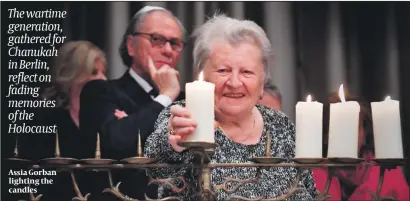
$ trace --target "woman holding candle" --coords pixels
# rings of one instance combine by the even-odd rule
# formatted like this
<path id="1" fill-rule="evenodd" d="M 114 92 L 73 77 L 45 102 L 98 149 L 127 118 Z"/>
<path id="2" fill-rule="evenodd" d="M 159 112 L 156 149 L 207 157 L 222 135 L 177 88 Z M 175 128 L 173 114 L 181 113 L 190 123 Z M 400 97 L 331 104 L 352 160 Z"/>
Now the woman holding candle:
<path id="1" fill-rule="evenodd" d="M 380 166 L 366 166 L 360 163 L 356 168 L 350 169 L 337 169 L 333 170 L 334 176 L 328 193 L 333 197 L 327 200 L 371 200 L 371 195 L 368 191 L 375 193 L 376 191 L 379 178 Z M 374 158 L 374 147 L 372 117 L 369 103 L 357 97 L 347 94 L 345 96 L 346 101 L 356 101 L 360 104 L 358 142 L 358 156 L 366 160 L 370 160 Z M 405 179 L 400 168 L 389 170 L 385 173 L 383 186 L 381 192 L 381 196 L 391 196 L 396 199 L 401 200 L 407 200 L 408 198 L 409 189 Z M 323 192 L 326 181 L 328 172 L 321 169 L 314 169 L 313 172 L 318 190 Z M 324 113 L 324 132 L 327 136 L 328 124 L 327 118 L 329 113 L 328 107 Z M 335 93 L 329 97 L 329 103 L 335 103 L 340 102 L 340 97 Z M 323 150 L 327 150 L 325 146 Z"/>
<path id="2" fill-rule="evenodd" d="M 218 145 L 211 159 L 211 163 L 250 163 L 250 158 L 265 156 L 267 135 L 271 138 L 270 148 L 272 157 L 293 158 L 295 151 L 295 131 L 294 126 L 290 119 L 281 112 L 262 106 L 256 105 L 263 94 L 263 84 L 269 68 L 272 64 L 272 49 L 270 43 L 263 30 L 253 22 L 236 20 L 222 15 L 217 15 L 208 21 L 194 32 L 196 39 L 193 52 L 194 64 L 203 74 L 204 82 L 214 85 L 215 92 L 208 96 L 215 96 L 212 100 L 202 102 L 203 108 L 213 104 L 213 112 L 208 114 L 211 120 L 215 119 L 219 127 L 212 133 L 213 122 L 206 124 L 207 129 L 211 128 L 211 133 L 199 132 L 204 129 L 203 121 L 196 121 L 195 118 L 204 118 L 205 114 L 200 115 L 188 104 L 194 104 L 187 90 L 187 106 L 184 101 L 175 103 L 160 114 L 153 133 L 148 139 L 145 146 L 145 153 L 147 157 L 158 158 L 160 163 L 191 163 L 192 159 L 184 148 L 176 145 L 184 140 L 214 142 Z M 247 184 L 239 188 L 234 195 L 250 198 L 262 197 L 267 198 L 273 198 L 281 196 L 287 192 L 296 178 L 296 169 L 289 167 L 276 167 L 263 170 L 258 182 Z M 233 168 L 214 168 L 211 173 L 211 185 L 221 185 L 227 177 L 242 179 L 247 179 L 256 176 L 256 168 L 231 167 Z M 289 198 L 292 200 L 313 200 L 317 195 L 314 181 L 311 172 L 307 170 L 302 173 L 301 183 L 301 190 Z M 153 176 L 159 178 L 166 178 L 172 176 L 185 176 L 191 186 L 195 186 L 198 182 L 188 169 L 162 169 L 149 170 Z M 173 193 L 167 186 L 160 186 L 159 197 L 165 197 L 175 195 L 187 200 L 191 199 L 193 191 L 189 188 L 179 194 Z M 228 200 L 230 195 L 224 191 L 218 190 L 216 196 L 218 200 Z"/>

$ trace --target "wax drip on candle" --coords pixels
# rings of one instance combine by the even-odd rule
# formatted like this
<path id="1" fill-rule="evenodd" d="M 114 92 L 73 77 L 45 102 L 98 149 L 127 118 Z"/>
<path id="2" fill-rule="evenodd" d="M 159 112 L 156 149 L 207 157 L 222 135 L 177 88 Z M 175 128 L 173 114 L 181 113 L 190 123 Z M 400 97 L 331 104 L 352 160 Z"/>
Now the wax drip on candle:
<path id="1" fill-rule="evenodd" d="M 342 83 L 339 89 L 339 95 L 341 102 L 346 102 L 343 89 L 343 85 Z"/>
<path id="2" fill-rule="evenodd" d="M 391 100 L 391 97 L 389 96 L 388 95 L 385 99 L 385 101 L 390 100 Z"/>
<path id="3" fill-rule="evenodd" d="M 100 138 L 99 133 L 97 133 L 97 137 L 96 148 L 95 157 L 96 159 L 100 159 L 101 158 L 100 143 Z"/>
<path id="4" fill-rule="evenodd" d="M 58 131 L 56 131 L 56 141 L 55 152 L 55 156 L 56 158 L 60 157 L 60 153 L 59 142 Z"/>
<path id="5" fill-rule="evenodd" d="M 140 131 L 139 129 L 138 138 L 138 157 L 142 157 L 142 149 L 141 140 Z"/>

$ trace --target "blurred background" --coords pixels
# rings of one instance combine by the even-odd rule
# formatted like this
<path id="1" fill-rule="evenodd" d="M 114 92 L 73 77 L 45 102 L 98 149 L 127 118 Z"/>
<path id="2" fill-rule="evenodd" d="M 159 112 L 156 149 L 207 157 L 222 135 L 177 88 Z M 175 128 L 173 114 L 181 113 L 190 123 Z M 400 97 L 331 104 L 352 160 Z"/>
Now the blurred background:
<path id="1" fill-rule="evenodd" d="M 134 2 L 61 2 L 63 8 L 68 11 L 68 17 L 63 20 L 64 34 L 70 40 L 89 40 L 105 50 L 109 61 L 108 70 L 108 78 L 119 78 L 127 68 L 122 64 L 118 51 L 119 46 L 122 36 L 131 17 L 141 8 L 146 5 L 153 5 L 165 7 L 173 12 L 183 23 L 189 33 L 217 11 L 221 12 L 233 17 L 252 20 L 264 28 L 274 47 L 275 59 L 275 66 L 270 70 L 273 82 L 278 86 L 283 96 L 283 111 L 294 119 L 296 101 L 305 100 L 307 95 L 311 94 L 316 100 L 324 100 L 328 94 L 338 90 L 340 84 L 344 84 L 346 90 L 352 93 L 363 97 L 369 101 L 381 101 L 388 95 L 397 100 L 409 98 L 404 89 L 406 78 L 406 69 L 410 64 L 409 58 L 410 54 L 410 3 L 406 2 L 224 2 Z M 192 80 L 192 42 L 184 51 L 178 67 L 181 72 L 181 85 Z"/>
<path id="2" fill-rule="evenodd" d="M 309 93 L 315 100 L 324 101 L 331 92 L 336 92 L 341 84 L 351 93 L 362 97 L 368 101 L 381 101 L 389 94 L 394 100 L 400 100 L 402 117 L 403 137 L 405 143 L 408 138 L 406 133 L 410 133 L 410 93 L 405 86 L 409 86 L 410 56 L 410 2 L 404 2 L 151 2 L 133 1 L 129 2 L 24 2 L 7 3 L 7 8 L 36 9 L 52 8 L 68 10 L 68 18 L 59 21 L 63 24 L 64 34 L 70 40 L 90 40 L 104 50 L 108 58 L 108 77 L 112 79 L 120 77 L 126 69 L 119 56 L 118 49 L 123 34 L 132 16 L 145 5 L 152 5 L 165 7 L 174 13 L 183 23 L 189 33 L 217 11 L 221 12 L 233 17 L 252 20 L 264 28 L 273 45 L 275 54 L 275 66 L 270 70 L 273 82 L 281 90 L 283 112 L 294 119 L 296 101 L 304 101 Z M 181 73 L 181 86 L 192 80 L 192 40 L 183 52 L 178 68 Z M 406 154 L 409 146 L 404 146 Z"/>

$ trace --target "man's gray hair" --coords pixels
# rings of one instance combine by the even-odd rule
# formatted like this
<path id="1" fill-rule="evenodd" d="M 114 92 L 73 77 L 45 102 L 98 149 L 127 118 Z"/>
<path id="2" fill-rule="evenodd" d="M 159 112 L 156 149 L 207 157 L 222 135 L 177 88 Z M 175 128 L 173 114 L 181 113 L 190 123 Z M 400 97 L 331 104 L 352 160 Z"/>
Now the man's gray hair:
<path id="1" fill-rule="evenodd" d="M 193 54 L 194 67 L 197 68 L 198 72 L 202 70 L 206 61 L 211 53 L 211 49 L 215 42 L 228 42 L 231 44 L 238 44 L 242 42 L 249 42 L 256 43 L 259 47 L 262 54 L 262 58 L 264 77 L 265 82 L 273 62 L 273 53 L 271 44 L 263 29 L 253 21 L 235 19 L 228 17 L 224 14 L 216 14 L 201 26 L 195 29 L 192 35 L 195 39 Z"/>
<path id="2" fill-rule="evenodd" d="M 186 31 L 181 21 L 174 15 L 168 10 L 164 8 L 156 6 L 145 6 L 136 13 L 132 18 L 123 36 L 123 39 L 119 49 L 119 52 L 124 64 L 129 67 L 132 65 L 132 58 L 128 55 L 127 44 L 127 40 L 128 36 L 133 34 L 134 32 L 139 30 L 145 17 L 149 14 L 156 11 L 161 11 L 167 13 L 174 18 L 181 29 L 183 40 L 185 37 Z"/>
<path id="3" fill-rule="evenodd" d="M 264 87 L 264 91 L 271 95 L 272 96 L 276 98 L 281 102 L 282 102 L 282 96 L 280 92 L 280 91 L 276 85 L 275 86 L 269 78 L 267 82 L 265 82 Z"/>

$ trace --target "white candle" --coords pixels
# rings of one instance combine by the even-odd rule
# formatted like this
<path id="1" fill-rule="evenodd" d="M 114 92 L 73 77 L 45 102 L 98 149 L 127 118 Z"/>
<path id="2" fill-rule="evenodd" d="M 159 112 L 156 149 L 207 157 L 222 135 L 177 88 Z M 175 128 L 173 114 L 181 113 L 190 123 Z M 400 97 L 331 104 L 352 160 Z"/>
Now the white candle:
<path id="1" fill-rule="evenodd" d="M 342 84 L 339 90 L 339 95 L 342 102 L 330 104 L 329 134 L 328 148 L 328 152 L 327 157 L 329 158 L 333 157 L 346 158 L 358 158 L 358 139 L 359 121 L 360 105 L 355 101 L 350 101 L 346 102 L 344 97 L 343 86 Z"/>
<path id="2" fill-rule="evenodd" d="M 215 84 L 203 81 L 203 72 L 201 72 L 199 76 L 199 80 L 190 83 L 186 83 L 185 89 L 186 97 L 186 108 L 191 112 L 192 118 L 196 121 L 198 126 L 193 134 L 188 136 L 184 141 L 197 142 L 208 142 L 213 143 L 215 142 L 214 137 L 214 96 Z"/>
<path id="3" fill-rule="evenodd" d="M 375 158 L 403 158 L 402 138 L 401 131 L 401 125 L 399 105 L 399 101 L 393 100 L 392 101 L 389 96 L 384 101 L 380 102 L 372 102 L 371 104 L 373 124 L 373 128 L 375 149 Z"/>
<path id="4" fill-rule="evenodd" d="M 312 103 L 310 94 L 307 98 L 307 102 L 298 102 L 296 105 L 296 149 L 295 158 L 322 158 L 322 130 L 323 108 L 323 104 L 316 101 Z"/>

